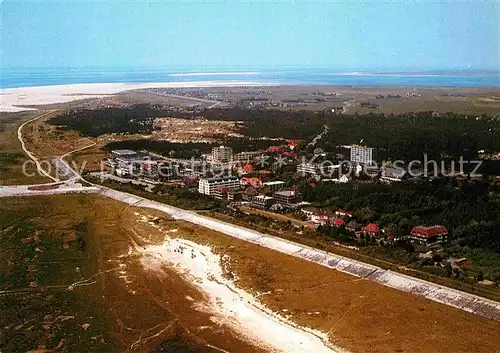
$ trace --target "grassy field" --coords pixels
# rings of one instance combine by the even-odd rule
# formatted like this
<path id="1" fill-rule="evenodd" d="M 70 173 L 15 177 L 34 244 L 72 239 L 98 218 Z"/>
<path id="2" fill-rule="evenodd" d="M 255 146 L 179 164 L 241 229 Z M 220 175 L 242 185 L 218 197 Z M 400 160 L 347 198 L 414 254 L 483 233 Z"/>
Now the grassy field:
<path id="1" fill-rule="evenodd" d="M 163 239 L 163 235 L 144 223 L 136 222 L 138 212 L 121 203 L 91 195 L 20 198 L 0 198 L 0 351 L 4 353 L 43 349 L 70 352 L 120 352 L 129 351 L 152 352 L 216 352 L 209 345 L 230 351 L 247 352 L 261 352 L 257 348 L 239 339 L 228 329 L 212 322 L 209 314 L 198 311 L 186 296 L 203 303 L 204 296 L 173 271 L 166 270 L 164 278 L 144 271 L 139 262 L 139 257 L 130 249 L 148 243 L 154 243 Z"/>
<path id="2" fill-rule="evenodd" d="M 34 163 L 27 164 L 25 170 L 34 176 L 28 176 L 23 173 L 23 163 L 30 160 L 22 150 L 21 145 L 17 138 L 17 128 L 25 121 L 31 119 L 40 113 L 28 111 L 17 113 L 0 113 L 0 185 L 11 185 L 34 184 L 52 181 L 51 180 L 38 174 Z"/>

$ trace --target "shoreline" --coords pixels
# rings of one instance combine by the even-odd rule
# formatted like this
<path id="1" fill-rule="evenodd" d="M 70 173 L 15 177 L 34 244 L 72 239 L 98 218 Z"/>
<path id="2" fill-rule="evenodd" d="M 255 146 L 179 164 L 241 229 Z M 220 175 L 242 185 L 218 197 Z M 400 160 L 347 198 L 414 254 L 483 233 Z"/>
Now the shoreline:
<path id="1" fill-rule="evenodd" d="M 261 87 L 278 85 L 275 83 L 263 83 L 248 81 L 191 81 L 187 82 L 169 82 L 147 83 L 93 83 L 39 86 L 32 86 L 0 89 L 0 112 L 7 112 L 5 113 L 33 110 L 38 110 L 28 106 L 46 105 L 50 104 L 65 103 L 80 100 L 99 98 L 117 94 L 126 91 L 153 88 L 195 88 L 228 87 L 250 87 L 257 86 Z"/>
<path id="2" fill-rule="evenodd" d="M 132 83 L 123 82 L 113 83 L 83 83 L 18 87 L 10 88 L 0 88 L 0 112 L 11 113 L 37 110 L 39 106 L 77 101 L 90 99 L 103 98 L 127 91 L 154 88 L 194 88 L 239 87 L 279 87 L 283 86 L 294 87 L 312 87 L 354 91 L 366 89 L 377 91 L 402 89 L 423 90 L 444 90 L 464 92 L 496 91 L 500 92 L 500 86 L 444 86 L 422 85 L 409 85 L 399 84 L 395 85 L 381 84 L 341 84 L 286 82 L 269 82 L 226 80 L 208 80 L 206 81 L 164 82 Z"/>

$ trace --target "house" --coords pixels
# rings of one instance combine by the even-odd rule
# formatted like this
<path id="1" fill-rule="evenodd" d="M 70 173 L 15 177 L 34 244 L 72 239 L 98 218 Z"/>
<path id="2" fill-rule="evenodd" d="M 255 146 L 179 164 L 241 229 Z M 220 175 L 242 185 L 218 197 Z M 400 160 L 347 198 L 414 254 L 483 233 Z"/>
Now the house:
<path id="1" fill-rule="evenodd" d="M 319 213 L 321 210 L 319 208 L 310 206 L 309 207 L 305 207 L 301 210 L 308 218 L 309 220 L 312 215 L 312 214 Z"/>
<path id="2" fill-rule="evenodd" d="M 261 195 L 257 195 L 252 198 L 251 205 L 253 207 L 261 209 L 267 209 L 272 206 L 274 202 L 274 198 L 269 196 Z"/>
<path id="3" fill-rule="evenodd" d="M 254 187 L 252 186 L 248 186 L 243 192 L 242 197 L 243 201 L 251 201 L 253 197 L 259 194 L 258 190 Z"/>
<path id="4" fill-rule="evenodd" d="M 310 220 L 314 223 L 320 224 L 322 225 L 327 224 L 331 224 L 335 219 L 335 215 L 333 212 L 326 210 L 322 210 L 318 213 L 316 213 L 312 215 Z"/>
<path id="5" fill-rule="evenodd" d="M 262 186 L 262 181 L 260 178 L 256 177 L 243 177 L 242 179 L 241 177 L 240 184 L 243 186 L 252 186 L 258 188 Z"/>
<path id="6" fill-rule="evenodd" d="M 278 203 L 284 206 L 284 207 L 291 208 L 295 207 L 295 204 L 300 201 L 300 195 L 297 191 L 293 190 L 283 190 L 281 191 L 275 191 L 273 195 L 275 199 L 276 203 Z"/>
<path id="7" fill-rule="evenodd" d="M 363 233 L 364 234 L 371 237 L 375 237 L 379 235 L 380 230 L 378 225 L 374 223 L 371 223 L 362 229 Z"/>
<path id="8" fill-rule="evenodd" d="M 381 175 L 380 180 L 391 183 L 389 182 L 402 182 L 407 180 L 411 178 L 410 174 L 405 170 L 402 168 L 395 168 L 383 167 L 381 170 Z"/>
<path id="9" fill-rule="evenodd" d="M 252 173 L 254 171 L 254 167 L 250 164 L 245 164 L 242 168 L 243 173 L 248 174 L 248 173 Z"/>
<path id="10" fill-rule="evenodd" d="M 335 213 L 338 217 L 348 217 L 352 218 L 353 214 L 353 212 L 349 211 L 344 211 L 346 210 L 338 209 L 340 210 L 336 210 Z"/>
<path id="11" fill-rule="evenodd" d="M 294 150 L 299 144 L 300 141 L 296 140 L 287 140 L 288 146 L 288 147 L 290 150 Z"/>
<path id="12" fill-rule="evenodd" d="M 427 227 L 423 226 L 419 226 L 413 227 L 410 233 L 410 241 L 429 246 L 435 244 L 441 243 L 447 240 L 448 236 L 448 232 L 447 228 L 441 225 L 435 225 Z"/>
<path id="13" fill-rule="evenodd" d="M 334 213 L 332 211 L 320 209 L 315 207 L 307 207 L 302 209 L 302 212 L 307 216 L 308 220 L 314 223 L 323 225 L 327 224 L 331 224 L 335 221 L 336 217 Z"/>
<path id="14" fill-rule="evenodd" d="M 272 153 L 280 152 L 281 150 L 281 146 L 269 146 L 266 151 Z"/>
<path id="15" fill-rule="evenodd" d="M 337 218 L 333 221 L 332 225 L 338 228 L 343 226 L 345 223 L 345 221 L 341 218 Z"/>

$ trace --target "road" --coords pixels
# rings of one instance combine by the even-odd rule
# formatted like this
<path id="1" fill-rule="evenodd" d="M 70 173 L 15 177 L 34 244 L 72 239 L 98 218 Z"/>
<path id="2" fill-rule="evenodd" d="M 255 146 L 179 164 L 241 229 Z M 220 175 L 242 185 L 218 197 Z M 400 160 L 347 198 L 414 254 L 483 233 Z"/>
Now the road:
<path id="1" fill-rule="evenodd" d="M 58 179 L 54 177 L 47 172 L 42 168 L 40 163 L 32 153 L 26 148 L 26 144 L 22 138 L 22 130 L 24 127 L 26 125 L 41 118 L 53 113 L 53 111 L 49 111 L 32 119 L 27 121 L 20 125 L 17 131 L 17 137 L 21 144 L 22 149 L 25 153 L 35 164 L 39 173 L 49 178 L 54 181 L 58 181 Z"/>
<path id="2" fill-rule="evenodd" d="M 498 302 L 405 275 L 355 260 L 270 235 L 201 215 L 195 212 L 186 210 L 95 184 L 92 184 L 92 192 L 97 189 L 98 194 L 137 207 L 151 208 L 164 212 L 172 217 L 208 228 L 230 236 L 299 258 L 364 279 L 392 288 L 424 297 L 428 299 L 491 319 L 500 321 L 500 303 Z M 74 173 L 78 175 L 62 157 L 61 162 Z M 22 196 L 30 194 L 21 192 L 16 196 Z M 20 138 L 22 142 L 22 135 L 18 134 Z"/>

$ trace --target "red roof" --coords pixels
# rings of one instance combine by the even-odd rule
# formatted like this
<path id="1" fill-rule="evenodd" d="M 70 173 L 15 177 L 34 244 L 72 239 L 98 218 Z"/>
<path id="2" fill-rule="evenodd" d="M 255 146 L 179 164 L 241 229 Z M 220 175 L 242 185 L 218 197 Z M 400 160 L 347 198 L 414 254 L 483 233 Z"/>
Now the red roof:
<path id="1" fill-rule="evenodd" d="M 379 228 L 377 224 L 373 223 L 369 223 L 365 228 L 364 226 L 363 231 L 373 233 L 377 233 L 379 232 Z"/>
<path id="2" fill-rule="evenodd" d="M 260 170 L 259 173 L 262 174 L 271 174 L 272 172 L 268 170 Z"/>
<path id="3" fill-rule="evenodd" d="M 247 164 L 242 167 L 242 168 L 245 173 L 249 173 L 253 172 L 254 168 L 251 164 Z"/>
<path id="4" fill-rule="evenodd" d="M 281 149 L 281 147 L 279 146 L 269 146 L 267 149 L 268 152 L 279 152 Z"/>
<path id="5" fill-rule="evenodd" d="M 340 226 L 344 224 L 344 220 L 342 218 L 338 218 L 332 223 L 335 225 Z"/>
<path id="6" fill-rule="evenodd" d="M 444 235 L 448 234 L 448 231 L 446 227 L 440 225 L 437 225 L 428 227 L 421 226 L 417 226 L 412 229 L 411 234 L 414 235 L 427 238 L 433 237 L 439 234 L 444 234 Z"/>
<path id="7" fill-rule="evenodd" d="M 259 186 L 262 184 L 262 180 L 260 178 L 256 177 L 244 177 L 240 180 L 240 184 L 246 185 Z"/>

